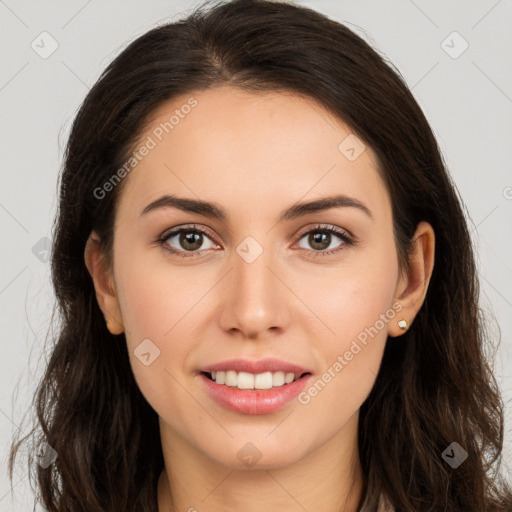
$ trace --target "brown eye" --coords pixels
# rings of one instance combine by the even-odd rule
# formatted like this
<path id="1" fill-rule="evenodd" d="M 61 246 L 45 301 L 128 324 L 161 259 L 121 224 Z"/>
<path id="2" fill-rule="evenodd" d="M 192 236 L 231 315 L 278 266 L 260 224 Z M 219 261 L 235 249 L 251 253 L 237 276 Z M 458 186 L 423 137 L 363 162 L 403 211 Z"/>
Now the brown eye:
<path id="1" fill-rule="evenodd" d="M 299 242 L 306 240 L 308 247 L 298 244 L 302 248 L 308 250 L 316 255 L 327 255 L 338 252 L 346 246 L 355 244 L 354 243 L 350 236 L 343 230 L 330 226 L 318 226 L 313 229 L 308 231 L 302 235 Z M 341 242 L 333 246 L 332 244 L 336 242 L 336 238 Z"/>
<path id="2" fill-rule="evenodd" d="M 184 227 L 167 233 L 161 236 L 158 241 L 166 250 L 174 254 L 186 257 L 189 256 L 195 256 L 195 254 L 211 248 L 216 248 L 217 246 L 212 240 L 210 235 L 207 232 L 195 227 Z M 203 246 L 208 240 L 210 245 Z"/>
<path id="3" fill-rule="evenodd" d="M 308 243 L 316 250 L 325 250 L 329 247 L 331 240 L 331 234 L 324 232 L 316 232 L 308 234 Z"/>
<path id="4" fill-rule="evenodd" d="M 193 251 L 198 250 L 201 246 L 203 241 L 203 237 L 202 233 L 192 232 L 186 232 L 184 231 L 179 234 L 178 240 L 180 245 L 186 250 Z"/>

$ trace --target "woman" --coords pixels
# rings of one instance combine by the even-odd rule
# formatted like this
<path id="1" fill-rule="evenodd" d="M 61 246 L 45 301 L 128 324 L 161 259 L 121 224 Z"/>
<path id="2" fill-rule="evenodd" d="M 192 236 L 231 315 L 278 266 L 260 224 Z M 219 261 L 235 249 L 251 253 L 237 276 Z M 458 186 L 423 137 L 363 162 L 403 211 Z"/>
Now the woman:
<path id="1" fill-rule="evenodd" d="M 36 400 L 42 434 L 39 464 L 34 464 L 42 504 L 50 511 L 253 511 L 262 509 L 288 511 L 511 511 L 511 492 L 496 474 L 503 441 L 503 406 L 492 374 L 483 354 L 486 338 L 478 307 L 478 286 L 471 243 L 460 202 L 426 118 L 399 75 L 368 44 L 344 26 L 302 6 L 258 0 L 237 0 L 208 9 L 201 8 L 182 21 L 159 26 L 136 40 L 111 63 L 86 98 L 74 122 L 66 153 L 52 258 L 52 274 L 62 325 Z"/>

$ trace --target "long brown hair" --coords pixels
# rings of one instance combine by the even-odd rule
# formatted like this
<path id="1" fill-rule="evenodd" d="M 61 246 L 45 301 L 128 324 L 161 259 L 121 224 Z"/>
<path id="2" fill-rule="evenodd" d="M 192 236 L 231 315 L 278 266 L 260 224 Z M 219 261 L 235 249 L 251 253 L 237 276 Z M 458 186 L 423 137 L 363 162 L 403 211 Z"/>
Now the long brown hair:
<path id="1" fill-rule="evenodd" d="M 503 406 L 485 351 L 489 341 L 479 306 L 479 289 L 472 246 L 459 196 L 448 174 L 432 130 L 400 74 L 362 39 L 343 25 L 311 9 L 297 5 L 260 0 L 239 0 L 202 6 L 181 21 L 160 25 L 135 40 L 110 64 L 87 95 L 75 119 L 68 142 L 60 183 L 59 211 L 55 222 L 51 269 L 60 323 L 48 365 L 34 400 L 39 424 L 24 438 L 13 443 L 10 460 L 11 476 L 19 445 L 29 437 L 52 447 L 59 456 L 47 469 L 29 455 L 29 469 L 35 477 L 42 505 L 50 512 L 119 511 L 156 512 L 156 483 L 163 466 L 157 415 L 142 396 L 131 372 L 124 334 L 113 337 L 106 328 L 84 260 L 84 245 L 93 228 L 99 233 L 106 255 L 111 258 L 115 207 L 124 182 L 102 197 L 94 193 L 124 164 L 152 111 L 175 96 L 227 83 L 250 91 L 289 90 L 314 98 L 344 122 L 377 154 L 380 172 L 391 196 L 395 239 L 401 268 L 407 268 L 408 254 L 417 223 L 424 220 L 433 226 L 436 236 L 435 265 L 426 299 L 409 331 L 387 343 L 381 369 L 372 392 L 360 409 L 359 448 L 366 487 L 360 510 L 375 512 L 381 493 L 401 512 L 512 511 L 511 491 L 497 474 L 503 443 Z M 467 459 L 455 470 L 442 458 L 442 452 L 455 441 L 468 453 Z"/>

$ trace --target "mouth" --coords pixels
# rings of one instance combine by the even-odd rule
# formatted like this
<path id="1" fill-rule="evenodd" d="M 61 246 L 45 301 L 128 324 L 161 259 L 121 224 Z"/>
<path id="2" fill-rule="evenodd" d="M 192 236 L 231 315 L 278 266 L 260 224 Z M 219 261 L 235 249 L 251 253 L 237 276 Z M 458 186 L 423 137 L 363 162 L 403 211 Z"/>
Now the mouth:
<path id="1" fill-rule="evenodd" d="M 236 413 L 247 415 L 259 415 L 275 413 L 291 404 L 305 388 L 312 377 L 312 373 L 307 371 L 299 373 L 280 371 L 266 371 L 258 373 L 253 373 L 245 371 L 223 370 L 212 370 L 208 371 L 202 371 L 198 374 L 204 390 L 209 397 L 220 406 Z"/>
<path id="2" fill-rule="evenodd" d="M 200 369 L 198 376 L 205 392 L 212 400 L 222 407 L 241 414 L 269 414 L 280 410 L 294 401 L 307 385 L 313 375 L 310 369 L 282 359 L 272 358 L 267 358 L 256 360 L 238 358 L 216 363 Z"/>
<path id="3" fill-rule="evenodd" d="M 297 373 L 280 371 L 273 372 L 269 371 L 256 374 L 248 372 L 230 370 L 226 371 L 222 371 L 200 372 L 207 378 L 217 384 L 241 390 L 267 390 L 275 388 L 280 388 L 288 385 L 310 374 L 310 372 Z"/>

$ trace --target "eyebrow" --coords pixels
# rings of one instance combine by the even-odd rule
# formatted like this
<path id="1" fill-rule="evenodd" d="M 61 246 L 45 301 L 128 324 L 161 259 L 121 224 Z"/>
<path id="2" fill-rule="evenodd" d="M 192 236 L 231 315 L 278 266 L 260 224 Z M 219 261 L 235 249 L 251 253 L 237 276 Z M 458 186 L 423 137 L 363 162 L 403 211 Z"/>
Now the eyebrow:
<path id="1" fill-rule="evenodd" d="M 296 203 L 282 212 L 279 217 L 279 222 L 292 220 L 303 216 L 333 208 L 348 207 L 352 207 L 360 210 L 373 219 L 371 211 L 362 202 L 357 199 L 342 194 L 320 198 L 309 202 Z M 141 216 L 160 208 L 173 207 L 186 212 L 195 213 L 206 217 L 225 221 L 229 220 L 229 215 L 222 207 L 217 204 L 205 201 L 180 197 L 173 195 L 164 195 L 146 206 L 141 213 Z"/>

